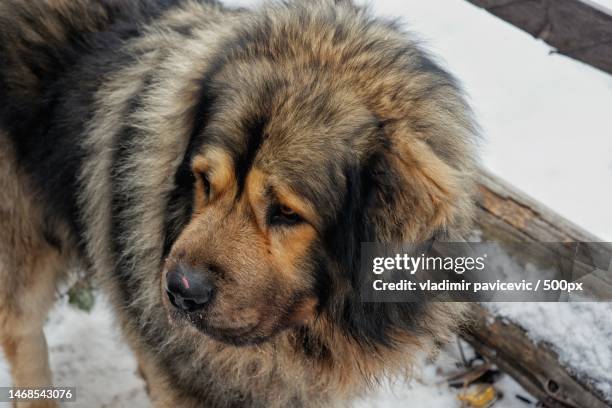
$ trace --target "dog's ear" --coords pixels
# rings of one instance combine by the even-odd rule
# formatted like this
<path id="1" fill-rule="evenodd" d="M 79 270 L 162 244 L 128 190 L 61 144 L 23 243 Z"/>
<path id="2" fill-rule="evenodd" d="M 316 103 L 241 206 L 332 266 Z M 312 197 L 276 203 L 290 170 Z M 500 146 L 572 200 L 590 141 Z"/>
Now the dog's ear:
<path id="1" fill-rule="evenodd" d="M 341 306 L 335 309 L 354 338 L 381 343 L 391 342 L 389 335 L 395 331 L 421 330 L 420 311 L 423 306 L 421 302 L 363 302 L 360 295 L 363 276 L 360 272 L 361 264 L 361 244 L 367 242 L 390 243 L 394 244 L 415 243 L 422 245 L 430 244 L 433 236 L 442 235 L 447 228 L 453 227 L 470 210 L 465 198 L 470 194 L 462 190 L 466 182 L 459 172 L 443 160 L 426 140 L 385 124 L 385 141 L 358 174 L 349 175 L 349 195 L 344 209 L 342 233 L 336 237 L 336 252 L 342 273 L 352 287 Z"/>
<path id="2" fill-rule="evenodd" d="M 393 124 L 386 124 L 381 127 L 383 142 L 378 145 L 359 166 L 350 166 L 347 176 L 347 193 L 336 224 L 329 236 L 332 250 L 349 276 L 354 276 L 359 263 L 361 243 L 369 242 L 400 244 L 426 242 L 435 235 L 453 238 L 458 237 L 446 232 L 455 230 L 454 226 L 461 225 L 466 218 L 471 216 L 471 205 L 468 199 L 470 189 L 466 177 L 440 157 L 427 141 L 408 131 L 403 131 Z"/>
<path id="3" fill-rule="evenodd" d="M 462 214 L 463 196 L 461 189 L 463 181 L 459 173 L 442 159 L 425 140 L 398 129 L 394 129 L 392 125 L 386 125 L 384 130 L 387 134 L 388 143 L 374 164 L 369 180 L 370 185 L 362 186 L 368 189 L 368 201 L 364 207 L 365 238 L 378 242 L 391 242 L 395 243 L 420 242 L 427 240 L 436 232 L 445 231 L 454 224 Z"/>

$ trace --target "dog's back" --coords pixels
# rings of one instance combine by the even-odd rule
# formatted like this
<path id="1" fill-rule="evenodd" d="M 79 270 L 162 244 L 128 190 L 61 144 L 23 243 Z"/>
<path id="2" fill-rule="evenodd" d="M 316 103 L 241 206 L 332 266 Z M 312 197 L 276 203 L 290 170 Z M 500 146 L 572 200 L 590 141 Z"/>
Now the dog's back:
<path id="1" fill-rule="evenodd" d="M 86 122 L 93 115 L 95 93 L 107 75 L 119 66 L 130 63 L 130 57 L 120 52 L 123 42 L 140 35 L 140 30 L 167 7 L 165 1 L 61 0 L 50 0 L 27 2 L 9 0 L 0 4 L 0 128 L 11 143 L 20 166 L 32 177 L 32 182 L 44 192 L 44 197 L 57 214 L 74 223 L 77 211 L 73 193 L 77 182 L 78 167 L 84 156 L 79 143 L 86 132 Z M 78 89 L 73 85 L 78 82 Z"/>
<path id="2" fill-rule="evenodd" d="M 113 47 L 113 41 L 124 39 L 137 34 L 136 29 L 163 11 L 165 2 L 156 1 L 72 0 L 44 0 L 33 2 L 26 2 L 15 0 L 7 0 L 0 3 L 0 57 L 2 61 L 0 68 L 0 93 L 2 97 L 18 98 L 21 103 L 28 101 L 41 105 L 48 102 L 40 98 L 49 92 L 51 85 L 64 75 L 68 69 L 97 47 Z"/>

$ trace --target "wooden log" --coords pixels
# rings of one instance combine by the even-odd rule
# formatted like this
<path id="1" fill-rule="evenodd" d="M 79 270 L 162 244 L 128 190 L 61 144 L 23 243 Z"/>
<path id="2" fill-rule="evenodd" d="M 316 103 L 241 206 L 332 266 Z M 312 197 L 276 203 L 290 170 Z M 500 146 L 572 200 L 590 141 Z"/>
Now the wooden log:
<path id="1" fill-rule="evenodd" d="M 598 5 L 587 0 L 467 0 L 536 37 L 556 48 L 557 52 L 586 63 L 612 74 L 612 12 L 604 7 Z"/>
<path id="2" fill-rule="evenodd" d="M 480 177 L 478 210 L 476 223 L 483 241 L 494 241 L 500 243 L 508 253 L 537 264 L 542 259 L 550 259 L 550 251 L 555 251 L 554 256 L 580 259 L 581 255 L 572 251 L 570 244 L 576 241 L 593 242 L 594 253 L 585 254 L 584 264 L 593 265 L 603 258 L 605 267 L 612 258 L 612 245 L 603 242 L 507 184 L 491 174 L 483 170 Z M 550 344 L 534 344 L 519 323 L 495 315 L 480 305 L 472 303 L 474 323 L 463 336 L 481 354 L 517 380 L 523 387 L 548 407 L 604 408 L 612 406 L 605 402 L 605 396 L 595 389 L 583 378 L 578 378 L 571 368 L 562 365 Z M 586 278 L 595 280 L 590 296 L 603 296 L 596 289 L 604 287 L 605 295 L 609 296 L 612 283 L 612 269 L 602 269 L 599 274 L 589 274 L 589 265 L 584 272 Z M 529 251 L 525 252 L 525 242 L 530 243 Z M 515 246 L 522 242 L 519 253 Z M 556 243 L 550 246 L 538 243 Z"/>
<path id="3" fill-rule="evenodd" d="M 517 324 L 506 319 L 492 316 L 490 312 L 481 306 L 474 305 L 475 324 L 463 337 L 484 357 L 497 365 L 499 369 L 510 375 L 546 407 L 555 408 L 607 408 L 611 407 L 595 391 L 577 379 L 571 372 L 571 367 L 565 367 L 560 363 L 557 355 L 548 344 L 534 344 L 523 329 Z"/>
<path id="4" fill-rule="evenodd" d="M 612 301 L 612 244 L 605 242 L 559 215 L 550 209 L 485 170 L 480 171 L 479 195 L 476 219 L 476 227 L 483 241 L 490 241 L 499 243 L 509 255 L 521 260 L 523 264 L 531 263 L 544 269 L 549 268 L 551 261 L 565 260 L 573 263 L 573 280 L 584 282 L 585 296 L 592 300 Z M 585 243 L 577 247 L 576 242 Z"/>

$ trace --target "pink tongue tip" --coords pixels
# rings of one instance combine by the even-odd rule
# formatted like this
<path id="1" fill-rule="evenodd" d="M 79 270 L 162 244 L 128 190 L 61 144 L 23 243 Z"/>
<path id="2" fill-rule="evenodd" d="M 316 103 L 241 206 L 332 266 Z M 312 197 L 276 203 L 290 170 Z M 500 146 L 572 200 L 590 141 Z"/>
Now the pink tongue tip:
<path id="1" fill-rule="evenodd" d="M 186 289 L 189 289 L 190 288 L 189 283 L 185 276 L 181 276 L 181 279 L 183 284 Z"/>

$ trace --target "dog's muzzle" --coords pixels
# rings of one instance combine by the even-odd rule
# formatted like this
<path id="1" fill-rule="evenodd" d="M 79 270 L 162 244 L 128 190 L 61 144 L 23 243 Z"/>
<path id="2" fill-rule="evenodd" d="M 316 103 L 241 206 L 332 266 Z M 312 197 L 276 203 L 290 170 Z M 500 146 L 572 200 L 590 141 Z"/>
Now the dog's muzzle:
<path id="1" fill-rule="evenodd" d="M 166 292 L 171 304 L 176 308 L 184 312 L 192 312 L 201 311 L 205 306 L 211 302 L 214 294 L 214 286 L 206 271 L 201 271 L 190 268 L 178 263 L 174 268 L 168 271 L 166 275 Z"/>

